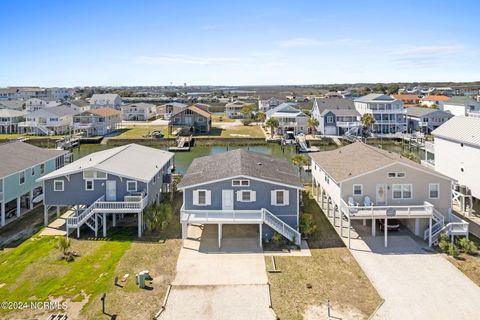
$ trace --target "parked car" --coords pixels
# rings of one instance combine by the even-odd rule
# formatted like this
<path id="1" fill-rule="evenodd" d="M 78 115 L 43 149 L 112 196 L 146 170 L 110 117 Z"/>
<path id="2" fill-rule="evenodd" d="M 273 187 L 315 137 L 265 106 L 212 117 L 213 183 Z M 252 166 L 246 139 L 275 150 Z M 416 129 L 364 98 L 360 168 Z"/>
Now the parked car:
<path id="1" fill-rule="evenodd" d="M 388 231 L 399 231 L 400 229 L 400 224 L 399 220 L 395 219 L 388 219 L 387 221 L 388 227 L 387 225 Z M 382 219 L 377 220 L 379 221 L 380 230 L 382 230 L 383 232 L 384 228 L 385 221 L 386 220 Z"/>

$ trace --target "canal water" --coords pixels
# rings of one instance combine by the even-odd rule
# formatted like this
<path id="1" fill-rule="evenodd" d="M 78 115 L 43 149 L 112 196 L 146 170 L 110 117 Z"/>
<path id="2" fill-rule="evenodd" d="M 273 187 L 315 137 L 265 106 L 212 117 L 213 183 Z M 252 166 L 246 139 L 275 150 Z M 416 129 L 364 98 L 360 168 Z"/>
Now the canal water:
<path id="1" fill-rule="evenodd" d="M 216 154 L 232 150 L 241 148 L 278 157 L 283 157 L 289 160 L 296 154 L 296 149 L 292 146 L 285 146 L 283 147 L 278 144 L 269 143 L 271 144 L 256 146 L 234 146 L 195 146 L 188 152 L 176 152 L 175 157 L 176 173 L 184 173 L 195 158 Z M 410 151 L 415 160 L 419 162 L 424 156 L 423 152 L 416 149 L 409 149 L 407 145 L 403 145 L 399 143 L 395 144 L 390 142 L 377 145 L 375 146 L 380 146 L 385 150 L 387 150 L 401 154 Z M 116 146 L 96 144 L 83 144 L 78 148 L 74 148 L 72 152 L 75 160 L 85 156 L 91 153 L 111 148 Z M 324 145 L 319 146 L 320 152 L 328 150 L 332 150 L 338 147 L 335 145 Z M 303 178 L 308 179 L 309 174 L 304 174 Z M 164 147 L 157 147 L 160 149 L 167 149 Z"/>

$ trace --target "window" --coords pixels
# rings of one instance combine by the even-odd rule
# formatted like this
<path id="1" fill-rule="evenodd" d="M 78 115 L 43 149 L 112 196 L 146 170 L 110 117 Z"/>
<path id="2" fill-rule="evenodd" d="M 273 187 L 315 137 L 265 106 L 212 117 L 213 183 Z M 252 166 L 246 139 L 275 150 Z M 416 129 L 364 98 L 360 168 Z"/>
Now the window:
<path id="1" fill-rule="evenodd" d="M 42 174 L 42 176 L 45 172 L 45 164 L 40 164 L 40 174 Z"/>
<path id="2" fill-rule="evenodd" d="M 396 178 L 405 177 L 405 173 L 403 172 L 389 172 L 388 175 L 388 177 L 393 178 L 398 177 Z"/>
<path id="3" fill-rule="evenodd" d="M 107 179 L 107 173 L 101 171 L 87 170 L 83 172 L 83 178 L 86 179 L 100 179 L 102 180 Z"/>
<path id="4" fill-rule="evenodd" d="M 35 167 L 32 167 L 31 170 L 31 175 L 34 176 L 35 174 Z"/>
<path id="5" fill-rule="evenodd" d="M 430 183 L 429 186 L 429 198 L 434 199 L 438 199 L 439 197 L 439 191 L 440 187 L 439 184 L 435 183 Z"/>
<path id="6" fill-rule="evenodd" d="M 133 192 L 137 191 L 137 181 L 127 181 L 127 192 Z"/>
<path id="7" fill-rule="evenodd" d="M 85 170 L 87 171 L 83 171 L 83 179 L 90 179 L 94 178 L 95 174 L 95 172 L 91 170 Z"/>
<path id="8" fill-rule="evenodd" d="M 396 184 L 392 185 L 392 191 L 393 199 L 411 199 L 412 197 L 412 185 L 410 184 Z"/>
<path id="9" fill-rule="evenodd" d="M 107 174 L 104 172 L 100 171 L 96 171 L 96 178 L 99 179 L 105 179 L 107 178 Z"/>
<path id="10" fill-rule="evenodd" d="M 21 171 L 23 172 L 20 172 L 19 179 L 19 184 L 24 184 L 25 182 L 25 171 Z"/>
<path id="11" fill-rule="evenodd" d="M 250 186 L 250 181 L 248 180 L 232 180 L 232 186 Z"/>
<path id="12" fill-rule="evenodd" d="M 88 191 L 93 191 L 94 189 L 94 181 L 92 180 L 85 180 L 85 190 Z"/>
<path id="13" fill-rule="evenodd" d="M 354 184 L 353 187 L 353 195 L 358 196 L 364 195 L 363 194 L 363 185 L 359 184 Z"/>
<path id="14" fill-rule="evenodd" d="M 201 206 L 205 206 L 210 205 L 211 201 L 211 194 L 210 190 L 194 190 L 193 193 L 193 205 Z"/>
<path id="15" fill-rule="evenodd" d="M 199 205 L 203 205 L 206 204 L 206 192 L 205 190 L 202 190 L 198 191 L 198 203 Z"/>
<path id="16" fill-rule="evenodd" d="M 244 202 L 252 202 L 256 201 L 256 193 L 255 191 L 247 190 L 239 190 L 241 191 L 237 191 L 237 201 Z"/>
<path id="17" fill-rule="evenodd" d="M 397 172 L 396 176 L 399 177 L 405 177 L 405 173 L 403 172 Z"/>
<path id="18" fill-rule="evenodd" d="M 62 180 L 54 180 L 54 191 L 64 191 L 64 181 Z"/>
<path id="19" fill-rule="evenodd" d="M 272 190 L 271 193 L 271 204 L 277 206 L 285 206 L 289 204 L 289 191 L 287 190 Z"/>
<path id="20" fill-rule="evenodd" d="M 327 116 L 327 123 L 333 123 L 334 121 L 334 117 L 332 116 Z"/>

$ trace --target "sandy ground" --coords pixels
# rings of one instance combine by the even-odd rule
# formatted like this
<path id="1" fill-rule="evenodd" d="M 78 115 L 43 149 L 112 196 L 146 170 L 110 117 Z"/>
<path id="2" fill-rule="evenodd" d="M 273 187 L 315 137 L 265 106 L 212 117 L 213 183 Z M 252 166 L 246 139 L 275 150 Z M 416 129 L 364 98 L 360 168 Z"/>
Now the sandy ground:
<path id="1" fill-rule="evenodd" d="M 478 304 L 480 300 L 480 288 L 440 254 L 436 253 L 428 247 L 427 243 L 412 235 L 408 231 L 399 233 L 389 232 L 388 237 L 388 248 L 384 247 L 384 234 L 377 229 L 377 237 L 371 237 L 370 222 L 365 227 L 359 222 L 354 224 L 352 234 L 351 251 L 354 256 L 385 302 L 374 315 L 372 319 L 466 319 L 478 319 Z M 345 236 L 343 240 L 348 247 L 348 240 Z M 344 224 L 344 236 L 348 231 Z M 340 229 L 336 227 L 337 233 Z"/>
<path id="2" fill-rule="evenodd" d="M 348 306 L 349 307 L 343 306 L 341 307 L 331 306 L 330 311 L 330 318 L 333 320 L 338 320 L 342 319 L 349 320 L 360 320 L 365 318 L 361 312 L 355 308 Z M 310 306 L 306 308 L 304 316 L 304 320 L 319 320 L 323 319 L 328 320 L 328 307 L 325 303 L 325 305 L 314 306 Z"/>
<path id="3" fill-rule="evenodd" d="M 238 320 L 243 319 L 275 319 L 269 305 L 269 295 L 266 270 L 263 252 L 258 242 L 258 226 L 241 226 L 245 232 L 238 232 L 238 226 L 224 226 L 222 246 L 218 249 L 216 225 L 207 225 L 202 228 L 195 226 L 190 226 L 188 234 L 189 238 L 185 242 L 185 247 L 181 249 L 177 264 L 177 272 L 165 311 L 159 319 L 173 319 L 177 320 L 204 319 Z"/>
<path id="4" fill-rule="evenodd" d="M 57 218 L 41 231 L 40 235 L 43 236 L 62 236 L 66 235 L 66 220 L 69 216 L 73 214 L 73 209 L 69 209 L 71 210 L 68 210 L 64 213 L 58 218 Z"/>

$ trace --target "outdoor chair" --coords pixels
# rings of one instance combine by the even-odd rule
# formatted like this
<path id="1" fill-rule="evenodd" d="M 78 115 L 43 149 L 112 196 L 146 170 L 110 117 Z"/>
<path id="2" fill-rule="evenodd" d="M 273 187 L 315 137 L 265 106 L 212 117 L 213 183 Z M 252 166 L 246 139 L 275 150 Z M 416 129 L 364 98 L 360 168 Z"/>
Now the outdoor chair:
<path id="1" fill-rule="evenodd" d="M 369 196 L 365 196 L 364 201 L 364 206 L 373 206 L 373 202 L 372 204 L 370 197 Z"/>

